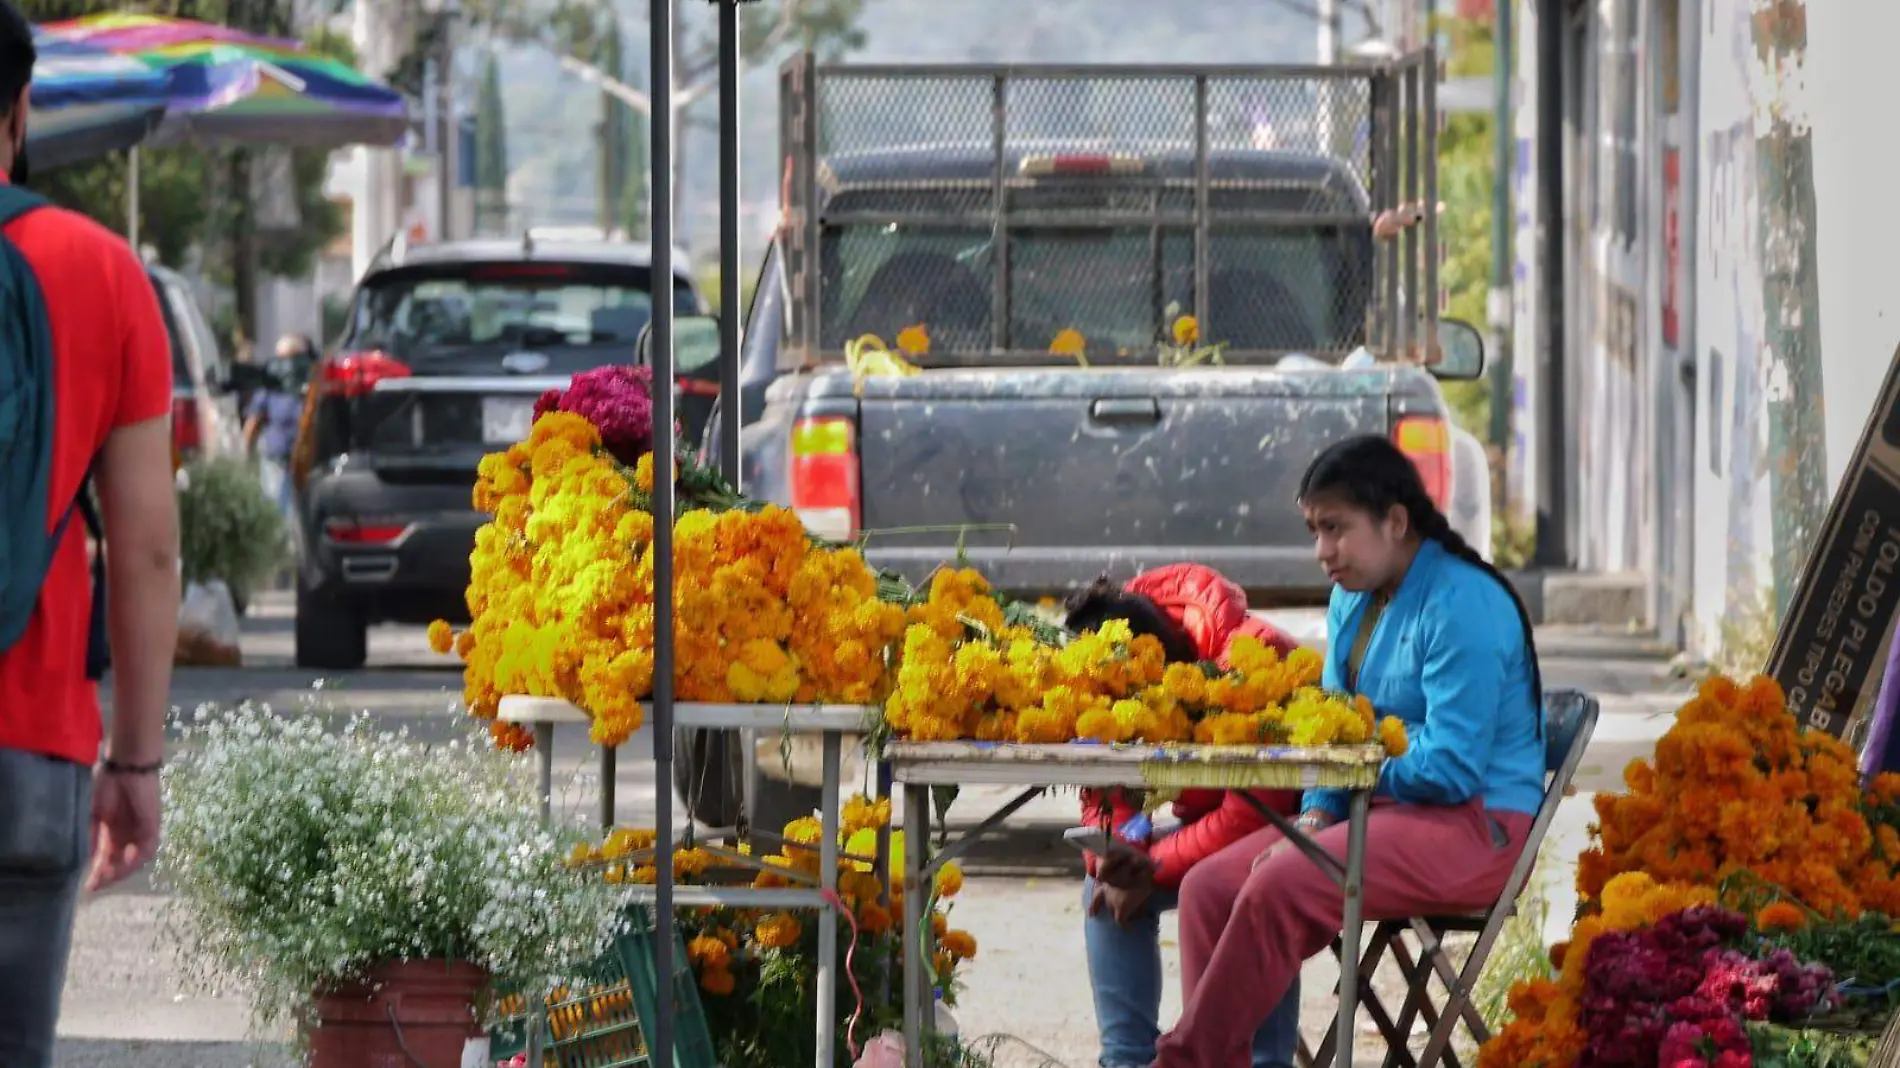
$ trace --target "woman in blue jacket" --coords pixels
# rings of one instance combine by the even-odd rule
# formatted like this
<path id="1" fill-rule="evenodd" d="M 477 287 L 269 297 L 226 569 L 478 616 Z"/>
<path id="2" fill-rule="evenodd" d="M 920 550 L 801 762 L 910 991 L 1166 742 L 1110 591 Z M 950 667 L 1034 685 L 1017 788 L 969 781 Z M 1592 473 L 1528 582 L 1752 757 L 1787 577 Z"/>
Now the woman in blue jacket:
<path id="1" fill-rule="evenodd" d="M 1542 688 L 1528 613 L 1507 580 L 1465 544 L 1432 500 L 1412 462 L 1387 439 L 1368 435 L 1340 442 L 1319 455 L 1302 480 L 1299 503 L 1315 541 L 1316 557 L 1334 586 L 1328 612 L 1327 688 L 1367 695 L 1379 712 L 1405 721 L 1410 748 L 1384 766 L 1367 827 L 1363 915 L 1367 921 L 1482 909 L 1496 901 L 1521 850 L 1543 793 Z M 1283 997 L 1294 991 L 1302 962 L 1326 949 L 1342 928 L 1343 893 L 1327 874 L 1268 827 L 1193 868 L 1182 882 L 1179 909 L 1186 999 L 1183 1016 L 1157 1046 L 1156 1068 L 1230 1068 L 1247 1063 L 1250 1038 Z M 1308 791 L 1298 825 L 1330 853 L 1344 859 L 1346 796 L 1338 791 Z"/>

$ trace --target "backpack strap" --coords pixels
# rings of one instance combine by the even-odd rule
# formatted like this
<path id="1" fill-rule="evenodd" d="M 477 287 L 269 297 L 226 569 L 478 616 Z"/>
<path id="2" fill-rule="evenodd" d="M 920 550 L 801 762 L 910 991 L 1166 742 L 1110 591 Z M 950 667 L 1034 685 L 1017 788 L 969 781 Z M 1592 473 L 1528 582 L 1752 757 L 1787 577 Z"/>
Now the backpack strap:
<path id="1" fill-rule="evenodd" d="M 0 228 L 8 225 L 34 210 L 46 206 L 49 202 L 39 194 L 10 183 L 0 183 Z"/>

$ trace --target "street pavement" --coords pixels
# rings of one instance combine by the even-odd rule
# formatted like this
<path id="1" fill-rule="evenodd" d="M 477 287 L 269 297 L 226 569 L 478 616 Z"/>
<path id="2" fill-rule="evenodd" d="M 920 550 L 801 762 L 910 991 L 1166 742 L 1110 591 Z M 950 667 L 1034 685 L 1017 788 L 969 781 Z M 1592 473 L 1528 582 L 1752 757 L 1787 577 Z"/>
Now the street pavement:
<path id="1" fill-rule="evenodd" d="M 1077 855 L 1060 841 L 1060 831 L 1075 820 L 1074 792 L 1057 792 L 1030 803 L 1010 824 L 1009 831 L 973 851 L 966 891 L 956 900 L 952 922 L 975 933 L 981 948 L 957 1014 L 964 1037 L 999 1035 L 998 1065 L 1093 1064 L 1096 1038 L 1079 928 L 1082 922 Z M 282 1036 L 252 1034 L 243 989 L 201 990 L 189 983 L 163 925 L 167 897 L 144 876 L 82 903 L 61 1023 L 57 1064 L 74 1068 L 262 1068 L 283 1063 Z M 253 699 L 292 709 L 319 697 L 337 717 L 361 710 L 421 737 L 446 739 L 466 730 L 455 661 L 432 654 L 420 628 L 381 628 L 372 634 L 370 667 L 329 676 L 294 668 L 291 661 L 291 608 L 282 596 L 265 596 L 244 623 L 242 668 L 180 670 L 172 697 L 178 707 Z M 1546 629 L 1539 634 L 1546 686 L 1583 688 L 1602 698 L 1603 716 L 1578 781 L 1582 793 L 1563 804 L 1542 871 L 1552 902 L 1548 940 L 1559 938 L 1570 910 L 1575 855 L 1587 839 L 1591 790 L 1617 788 L 1625 761 L 1648 753 L 1682 698 L 1684 685 L 1667 677 L 1665 653 L 1632 636 Z M 616 786 L 621 823 L 650 826 L 656 801 L 649 732 L 641 731 L 618 761 Z M 595 811 L 596 763 L 581 730 L 563 730 L 555 738 L 557 800 L 578 813 Z M 1336 969 L 1325 959 L 1308 965 L 1305 987 L 1307 1029 L 1316 1031 L 1328 1017 Z M 1011 795 L 1008 789 L 969 788 L 950 811 L 952 827 L 973 825 Z M 1269 612 L 1269 617 L 1304 640 L 1323 639 L 1323 620 L 1316 611 Z M 1170 916 L 1162 929 L 1170 974 L 1163 1020 L 1179 1012 L 1174 925 Z"/>

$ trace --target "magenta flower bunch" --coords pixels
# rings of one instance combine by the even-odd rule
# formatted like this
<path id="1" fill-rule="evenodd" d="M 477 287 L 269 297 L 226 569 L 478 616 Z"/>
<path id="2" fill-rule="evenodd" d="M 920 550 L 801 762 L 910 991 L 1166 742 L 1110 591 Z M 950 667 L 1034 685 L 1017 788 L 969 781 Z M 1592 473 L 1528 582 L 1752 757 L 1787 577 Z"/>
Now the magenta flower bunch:
<path id="1" fill-rule="evenodd" d="M 537 400 L 534 410 L 535 419 L 553 410 L 584 416 L 599 430 L 603 445 L 622 464 L 633 466 L 641 455 L 651 451 L 653 442 L 652 372 L 650 367 L 612 365 L 574 375 L 567 390 L 549 390 Z"/>
<path id="2" fill-rule="evenodd" d="M 1831 1004 L 1834 978 L 1825 966 L 1802 963 L 1784 948 L 1756 958 L 1745 951 L 1746 917 L 1715 907 L 1696 907 L 1667 916 L 1648 929 L 1608 932 L 1592 942 L 1588 955 L 1580 1019 L 1587 1040 L 1579 1064 L 1588 1068 L 1745 1068 L 1753 1062 L 1745 1021 L 1799 1022 Z"/>

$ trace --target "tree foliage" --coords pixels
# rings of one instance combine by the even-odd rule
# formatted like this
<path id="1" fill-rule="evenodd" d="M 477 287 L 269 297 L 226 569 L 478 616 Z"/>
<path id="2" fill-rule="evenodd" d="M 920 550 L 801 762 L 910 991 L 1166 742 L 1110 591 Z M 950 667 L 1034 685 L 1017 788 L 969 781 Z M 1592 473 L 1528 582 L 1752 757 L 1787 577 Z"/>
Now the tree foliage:
<path id="1" fill-rule="evenodd" d="M 474 178 L 477 232 L 487 232 L 505 224 L 509 162 L 506 138 L 506 116 L 498 59 L 491 54 L 485 64 L 476 114 L 475 139 L 476 173 Z"/>
<path id="2" fill-rule="evenodd" d="M 1445 207 L 1439 225 L 1439 240 L 1446 253 L 1440 280 L 1448 296 L 1447 315 L 1483 327 L 1487 320 L 1487 301 L 1492 269 L 1491 227 L 1495 181 L 1493 115 L 1486 113 L 1449 115 L 1438 141 L 1439 196 Z M 1475 20 L 1442 16 L 1439 28 L 1450 38 L 1447 71 L 1453 78 L 1487 74 L 1493 69 L 1495 51 L 1491 27 Z M 1444 391 L 1460 426 L 1482 439 L 1489 437 L 1490 376 L 1471 383 L 1447 383 Z"/>

